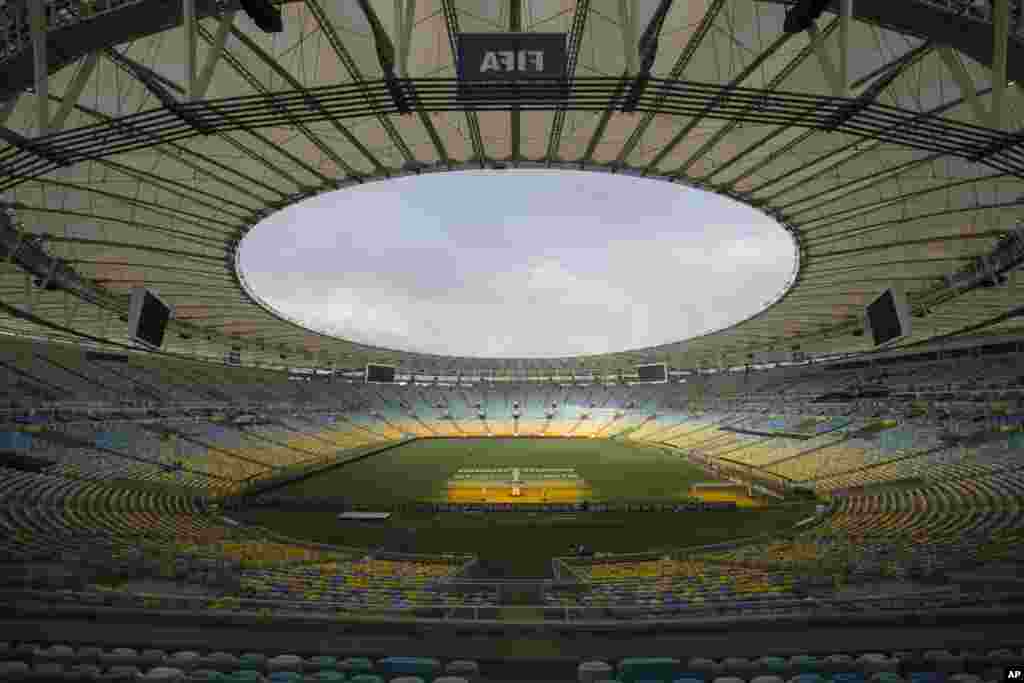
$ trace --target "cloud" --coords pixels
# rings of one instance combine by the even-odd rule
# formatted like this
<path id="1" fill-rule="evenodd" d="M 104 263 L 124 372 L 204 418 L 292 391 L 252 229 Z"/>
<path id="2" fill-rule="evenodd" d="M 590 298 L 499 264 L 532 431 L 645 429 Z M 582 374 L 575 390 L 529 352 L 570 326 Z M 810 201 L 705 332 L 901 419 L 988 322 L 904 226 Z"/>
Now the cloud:
<path id="1" fill-rule="evenodd" d="M 656 181 L 601 174 L 572 172 L 469 173 L 404 178 L 322 196 L 276 214 L 250 232 L 242 244 L 241 268 L 256 293 L 277 308 L 312 328 L 363 343 L 420 352 L 462 356 L 545 357 L 602 353 L 677 341 L 734 323 L 760 310 L 785 284 L 792 269 L 792 242 L 780 228 L 757 212 L 733 201 Z"/>

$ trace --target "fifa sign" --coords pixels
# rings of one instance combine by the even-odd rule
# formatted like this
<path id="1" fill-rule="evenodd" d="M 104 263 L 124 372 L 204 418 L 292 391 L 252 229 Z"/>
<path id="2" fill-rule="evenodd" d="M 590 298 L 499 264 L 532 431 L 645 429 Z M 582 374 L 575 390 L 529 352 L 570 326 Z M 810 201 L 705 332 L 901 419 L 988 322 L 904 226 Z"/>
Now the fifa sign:
<path id="1" fill-rule="evenodd" d="M 567 61 L 565 33 L 461 33 L 458 37 L 459 52 L 458 73 L 460 98 L 471 98 L 479 102 L 494 97 L 509 98 L 521 93 L 521 86 L 544 82 L 552 85 L 551 96 L 556 98 L 564 92 L 556 86 L 565 83 L 565 72 Z M 528 98 L 532 101 L 539 99 L 536 92 Z"/>
<path id="2" fill-rule="evenodd" d="M 479 70 L 481 74 L 489 72 L 532 72 L 543 73 L 544 54 L 543 50 L 521 50 L 517 51 L 507 50 L 500 51 L 488 51 L 484 53 Z"/>

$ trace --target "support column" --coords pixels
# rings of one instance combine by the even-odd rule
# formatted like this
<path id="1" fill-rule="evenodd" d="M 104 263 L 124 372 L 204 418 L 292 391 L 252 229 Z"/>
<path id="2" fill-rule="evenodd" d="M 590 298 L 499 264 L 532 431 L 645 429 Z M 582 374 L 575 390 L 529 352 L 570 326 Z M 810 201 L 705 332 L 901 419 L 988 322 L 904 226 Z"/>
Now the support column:
<path id="1" fill-rule="evenodd" d="M 993 36 L 992 81 L 992 124 L 995 129 L 1002 130 L 1004 117 L 1003 112 L 1007 82 L 1006 74 L 1010 17 L 1009 18 L 1009 0 L 993 0 Z"/>
<path id="2" fill-rule="evenodd" d="M 197 22 L 195 8 L 195 0 L 183 0 L 183 27 L 185 35 L 186 96 L 188 103 L 196 100 L 196 70 Z"/>
<path id="3" fill-rule="evenodd" d="M 43 0 L 28 0 L 30 32 L 33 50 L 34 80 L 35 93 L 37 104 L 37 114 L 38 136 L 42 137 L 48 134 L 49 126 L 48 58 L 46 32 L 46 9 Z"/>
<path id="4" fill-rule="evenodd" d="M 853 12 L 853 0 L 840 0 L 839 33 L 839 76 L 841 88 L 841 97 L 845 98 L 849 96 L 849 56 L 850 30 Z"/>

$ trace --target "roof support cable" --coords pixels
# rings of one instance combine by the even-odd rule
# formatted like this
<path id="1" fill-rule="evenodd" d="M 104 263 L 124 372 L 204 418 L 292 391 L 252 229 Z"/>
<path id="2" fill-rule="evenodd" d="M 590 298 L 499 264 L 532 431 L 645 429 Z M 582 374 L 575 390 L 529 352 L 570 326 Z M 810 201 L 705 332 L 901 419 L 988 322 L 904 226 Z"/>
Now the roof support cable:
<path id="1" fill-rule="evenodd" d="M 375 46 L 387 88 L 398 111 L 401 115 L 411 114 L 412 110 L 402 89 L 402 84 L 395 74 L 395 48 L 387 33 L 368 0 L 357 0 L 365 15 L 371 27 L 374 37 Z"/>
<path id="2" fill-rule="evenodd" d="M 112 48 L 106 48 L 103 53 L 119 67 L 133 76 L 138 80 L 170 111 L 193 128 L 204 135 L 212 134 L 215 130 L 202 121 L 189 110 L 171 93 L 162 81 L 162 77 L 157 74 L 150 69 Z"/>
<path id="3" fill-rule="evenodd" d="M 637 106 L 650 78 L 651 71 L 657 55 L 658 39 L 666 17 L 672 5 L 673 0 L 660 0 L 659 5 L 638 43 L 638 50 L 640 58 L 640 64 L 638 72 L 622 104 L 622 112 L 627 113 L 632 113 L 636 111 Z"/>

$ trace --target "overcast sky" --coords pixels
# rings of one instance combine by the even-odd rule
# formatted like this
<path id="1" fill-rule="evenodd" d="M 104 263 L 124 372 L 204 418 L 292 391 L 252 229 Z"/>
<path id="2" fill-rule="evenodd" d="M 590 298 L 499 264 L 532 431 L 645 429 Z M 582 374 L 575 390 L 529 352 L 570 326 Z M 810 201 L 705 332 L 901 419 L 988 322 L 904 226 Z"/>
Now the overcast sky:
<path id="1" fill-rule="evenodd" d="M 793 268 L 793 242 L 773 221 L 753 209 L 715 195 L 659 181 L 601 173 L 561 171 L 472 171 L 433 174 L 374 183 L 319 196 L 274 214 L 251 231 L 241 246 L 241 267 L 252 289 L 273 307 L 317 330 L 367 344 L 418 352 L 487 357 L 542 357 L 603 353 L 676 341 L 730 325 L 756 312 L 785 287 Z"/>

